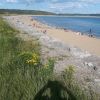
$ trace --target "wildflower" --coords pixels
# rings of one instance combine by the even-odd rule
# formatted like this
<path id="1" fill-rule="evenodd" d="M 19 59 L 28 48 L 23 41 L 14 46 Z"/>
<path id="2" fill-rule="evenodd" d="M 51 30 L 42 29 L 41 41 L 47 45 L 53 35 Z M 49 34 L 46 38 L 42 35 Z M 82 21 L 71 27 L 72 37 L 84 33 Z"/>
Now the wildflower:
<path id="1" fill-rule="evenodd" d="M 47 68 L 50 66 L 47 64 L 45 64 L 44 67 Z"/>
<path id="2" fill-rule="evenodd" d="M 26 60 L 26 63 L 36 65 L 34 66 L 38 65 L 39 61 L 39 56 L 35 53 L 33 53 L 32 56 L 32 58 L 28 60 Z"/>

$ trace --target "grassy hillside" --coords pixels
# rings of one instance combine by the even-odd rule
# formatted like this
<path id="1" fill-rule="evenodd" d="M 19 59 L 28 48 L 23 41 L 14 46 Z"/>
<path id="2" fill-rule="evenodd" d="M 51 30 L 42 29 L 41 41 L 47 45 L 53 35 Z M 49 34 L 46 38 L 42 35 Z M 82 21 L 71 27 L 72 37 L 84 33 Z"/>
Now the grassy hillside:
<path id="1" fill-rule="evenodd" d="M 29 10 L 24 10 L 10 9 L 0 9 L 0 14 L 26 14 L 39 15 L 54 15 L 54 13 L 43 11 Z"/>
<path id="2" fill-rule="evenodd" d="M 32 42 L 31 40 L 25 41 L 21 39 L 21 38 L 16 35 L 21 33 L 20 32 L 12 28 L 1 18 L 0 19 L 0 100 L 99 100 L 96 94 L 92 92 L 90 93 L 92 94 L 88 94 L 79 87 L 75 81 L 74 76 L 74 71 L 75 71 L 73 66 L 69 66 L 62 74 L 61 76 L 55 76 L 53 72 L 54 64 L 55 63 L 54 59 L 50 58 L 48 59 L 46 64 L 44 64 L 42 59 L 41 56 L 41 52 L 40 54 L 41 47 L 38 41 L 34 39 Z"/>

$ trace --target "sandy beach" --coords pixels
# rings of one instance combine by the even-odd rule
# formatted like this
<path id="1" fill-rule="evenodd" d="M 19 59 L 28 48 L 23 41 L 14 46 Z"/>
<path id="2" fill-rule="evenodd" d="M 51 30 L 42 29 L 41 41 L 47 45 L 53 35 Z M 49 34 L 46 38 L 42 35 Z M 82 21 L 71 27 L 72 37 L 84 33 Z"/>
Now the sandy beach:
<path id="1" fill-rule="evenodd" d="M 43 32 L 43 33 L 55 38 L 58 38 L 56 39 L 60 40 L 65 43 L 79 48 L 83 50 L 87 51 L 94 55 L 99 56 L 100 56 L 100 39 L 95 38 L 84 35 L 80 35 L 80 33 L 78 32 L 74 32 L 70 30 L 66 30 L 53 27 L 49 26 L 38 21 L 34 19 L 32 21 L 32 17 L 30 16 L 21 16 L 20 19 L 23 23 L 31 26 L 37 30 L 39 32 Z"/>
<path id="2" fill-rule="evenodd" d="M 20 37 L 26 41 L 27 40 L 34 39 L 34 38 L 40 42 L 41 46 L 41 55 L 43 59 L 43 63 L 44 62 L 49 58 L 47 57 L 54 58 L 56 61 L 54 68 L 54 72 L 57 74 L 59 74 L 63 71 L 70 65 L 76 66 L 75 67 L 75 76 L 80 84 L 84 86 L 91 86 L 92 89 L 99 93 L 100 93 L 100 54 L 100 40 L 96 38 L 85 36 L 87 35 L 80 35 L 80 33 L 74 32 L 70 30 L 66 30 L 53 27 L 49 26 L 45 24 L 40 23 L 39 21 L 35 20 L 32 19 L 31 15 L 27 16 L 27 15 L 19 15 L 15 16 L 4 16 L 4 19 L 13 27 L 19 30 L 23 34 L 18 34 L 18 37 Z M 87 78 L 90 80 L 88 84 Z"/>

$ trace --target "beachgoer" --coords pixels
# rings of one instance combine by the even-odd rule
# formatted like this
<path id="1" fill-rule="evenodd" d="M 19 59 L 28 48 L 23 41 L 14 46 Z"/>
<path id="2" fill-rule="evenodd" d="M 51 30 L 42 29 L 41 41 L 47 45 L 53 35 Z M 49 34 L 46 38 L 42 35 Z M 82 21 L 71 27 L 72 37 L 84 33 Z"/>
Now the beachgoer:
<path id="1" fill-rule="evenodd" d="M 46 30 L 44 30 L 43 33 L 46 33 Z"/>
<path id="2" fill-rule="evenodd" d="M 97 68 L 95 65 L 93 68 L 96 72 Z"/>
<path id="3" fill-rule="evenodd" d="M 71 51 L 70 47 L 69 50 L 68 48 L 69 52 Z"/>
<path id="4" fill-rule="evenodd" d="M 91 27 L 89 31 L 91 33 L 92 32 Z"/>

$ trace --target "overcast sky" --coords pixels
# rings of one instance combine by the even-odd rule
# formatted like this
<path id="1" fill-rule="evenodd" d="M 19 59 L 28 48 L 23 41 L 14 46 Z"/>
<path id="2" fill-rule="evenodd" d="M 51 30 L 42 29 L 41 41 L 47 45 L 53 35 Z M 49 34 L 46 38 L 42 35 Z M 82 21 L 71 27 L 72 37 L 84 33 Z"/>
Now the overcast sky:
<path id="1" fill-rule="evenodd" d="M 23 9 L 38 10 L 47 11 L 59 13 L 100 13 L 100 0 L 0 0 L 0 10 L 1 8 L 6 9 L 6 8 L 13 9 Z"/>

